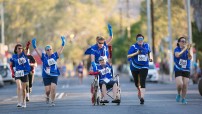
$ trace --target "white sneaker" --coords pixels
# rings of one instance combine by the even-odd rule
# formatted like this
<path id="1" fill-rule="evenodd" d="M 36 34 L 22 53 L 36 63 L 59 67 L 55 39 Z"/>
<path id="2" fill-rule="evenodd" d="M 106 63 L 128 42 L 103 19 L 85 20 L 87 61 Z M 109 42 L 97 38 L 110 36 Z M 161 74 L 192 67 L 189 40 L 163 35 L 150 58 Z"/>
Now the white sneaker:
<path id="1" fill-rule="evenodd" d="M 18 102 L 17 107 L 22 107 L 22 105 L 23 104 L 19 103 Z"/>
<path id="2" fill-rule="evenodd" d="M 22 106 L 24 108 L 26 108 L 26 103 L 23 103 Z"/>
<path id="3" fill-rule="evenodd" d="M 50 106 L 55 106 L 55 103 L 53 102 L 51 102 Z"/>

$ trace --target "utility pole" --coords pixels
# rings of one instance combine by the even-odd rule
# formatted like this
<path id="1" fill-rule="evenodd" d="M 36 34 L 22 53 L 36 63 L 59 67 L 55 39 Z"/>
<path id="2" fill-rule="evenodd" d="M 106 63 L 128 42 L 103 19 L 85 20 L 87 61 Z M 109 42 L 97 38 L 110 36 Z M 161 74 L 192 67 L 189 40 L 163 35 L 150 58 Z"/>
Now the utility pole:
<path id="1" fill-rule="evenodd" d="M 152 41 L 151 28 L 151 6 L 150 8 L 151 4 L 151 0 L 146 0 L 147 4 L 147 28 L 148 38 L 148 42 L 151 48 L 152 46 L 153 48 Z"/>
<path id="2" fill-rule="evenodd" d="M 171 0 L 169 0 L 167 1 L 168 5 L 168 29 L 169 37 L 168 35 L 169 41 L 169 51 L 168 55 L 170 56 L 170 63 L 169 61 L 170 65 L 169 69 L 170 71 L 169 70 L 170 77 L 170 81 L 172 81 L 173 66 L 173 61 L 172 46 L 172 36 L 171 21 Z"/>
<path id="3" fill-rule="evenodd" d="M 4 12 L 3 1 L 1 4 L 1 42 L 4 46 L 5 42 L 4 31 Z"/>
<path id="4" fill-rule="evenodd" d="M 151 18 L 152 32 L 152 36 L 151 34 L 152 38 L 152 43 L 153 57 L 153 61 L 156 62 L 156 58 L 155 47 L 155 41 L 154 28 L 154 11 L 153 4 L 153 0 L 151 0 Z"/>
<path id="5" fill-rule="evenodd" d="M 129 0 L 125 1 L 128 3 L 126 3 L 127 13 L 127 35 L 129 39 L 131 37 L 130 30 L 131 30 L 130 25 L 130 20 L 129 9 L 130 11 L 129 4 Z"/>
<path id="6" fill-rule="evenodd" d="M 191 20 L 190 16 L 191 18 L 190 13 L 190 0 L 186 0 L 187 4 L 186 2 L 187 6 L 187 15 L 188 29 L 188 37 L 189 43 L 192 43 L 192 29 L 191 24 Z"/>

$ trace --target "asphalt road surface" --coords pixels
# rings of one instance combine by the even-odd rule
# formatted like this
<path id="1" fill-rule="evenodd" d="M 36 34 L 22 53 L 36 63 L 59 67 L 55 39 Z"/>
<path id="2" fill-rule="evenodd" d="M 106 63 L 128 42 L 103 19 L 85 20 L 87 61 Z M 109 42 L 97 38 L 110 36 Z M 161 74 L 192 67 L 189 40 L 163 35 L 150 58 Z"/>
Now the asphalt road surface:
<path id="1" fill-rule="evenodd" d="M 174 82 L 168 83 L 147 83 L 147 88 L 145 98 L 145 104 L 140 106 L 137 96 L 137 91 L 134 85 L 134 83 L 129 81 L 129 76 L 120 76 L 121 90 L 122 90 L 121 94 L 122 100 L 119 106 L 115 104 L 110 103 L 103 106 L 92 106 L 91 100 L 90 85 L 94 77 L 88 77 L 84 78 L 83 84 L 80 83 L 77 77 L 67 78 L 60 77 L 57 88 L 56 101 L 56 106 L 52 107 L 45 103 L 45 99 L 44 88 L 42 81 L 40 77 L 36 78 L 33 87 L 33 91 L 30 97 L 30 102 L 28 102 L 26 108 L 16 108 L 17 101 L 16 90 L 16 84 L 11 85 L 7 84 L 4 88 L 0 88 L 0 114 L 71 114 L 69 113 L 76 114 L 201 114 L 202 110 L 202 96 L 200 96 L 196 85 L 190 84 L 187 97 L 188 104 L 184 105 L 180 103 L 175 102 L 176 91 Z M 107 99 L 110 101 L 113 99 L 109 98 Z"/>

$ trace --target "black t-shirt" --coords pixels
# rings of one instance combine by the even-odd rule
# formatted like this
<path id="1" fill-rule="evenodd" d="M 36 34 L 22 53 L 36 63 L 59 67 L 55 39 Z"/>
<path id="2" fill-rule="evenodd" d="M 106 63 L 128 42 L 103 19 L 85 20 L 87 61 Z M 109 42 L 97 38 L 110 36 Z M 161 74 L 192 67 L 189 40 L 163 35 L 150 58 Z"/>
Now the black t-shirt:
<path id="1" fill-rule="evenodd" d="M 36 61 L 32 55 L 27 55 L 29 63 L 31 64 L 32 63 L 36 63 Z M 31 71 L 35 70 L 34 69 L 34 67 L 33 66 L 29 66 L 31 67 Z"/>

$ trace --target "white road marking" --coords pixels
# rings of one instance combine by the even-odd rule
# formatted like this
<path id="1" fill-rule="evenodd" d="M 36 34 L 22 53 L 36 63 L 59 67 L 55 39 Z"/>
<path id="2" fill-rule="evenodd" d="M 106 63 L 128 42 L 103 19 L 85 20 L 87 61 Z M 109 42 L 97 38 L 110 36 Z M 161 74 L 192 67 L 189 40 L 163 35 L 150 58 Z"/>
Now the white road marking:
<path id="1" fill-rule="evenodd" d="M 61 99 L 65 93 L 60 93 L 58 97 L 57 98 L 57 99 Z"/>

